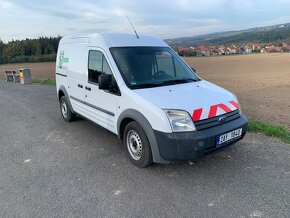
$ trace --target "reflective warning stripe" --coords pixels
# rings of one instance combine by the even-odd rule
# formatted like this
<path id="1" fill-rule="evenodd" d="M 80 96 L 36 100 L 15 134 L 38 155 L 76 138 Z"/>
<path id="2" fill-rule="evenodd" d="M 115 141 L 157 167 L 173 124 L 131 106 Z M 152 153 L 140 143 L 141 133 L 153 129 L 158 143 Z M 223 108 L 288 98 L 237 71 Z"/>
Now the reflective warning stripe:
<path id="1" fill-rule="evenodd" d="M 229 107 L 224 104 L 216 104 L 218 105 L 214 105 L 210 107 L 210 112 L 209 110 L 208 118 L 211 118 L 217 116 L 217 112 L 218 108 L 220 108 L 227 113 L 232 111 Z"/>
<path id="2" fill-rule="evenodd" d="M 233 101 L 228 101 L 237 109 L 239 109 L 239 107 L 238 103 L 232 100 Z"/>
<path id="3" fill-rule="evenodd" d="M 200 120 L 202 113 L 203 109 L 201 107 L 200 109 L 194 110 L 193 116 L 192 117 L 194 121 Z"/>
<path id="4" fill-rule="evenodd" d="M 200 108 L 193 111 L 192 117 L 193 121 L 198 121 L 204 119 L 206 119 L 221 115 L 221 114 L 228 113 L 234 110 L 239 109 L 239 106 L 237 102 L 233 100 L 228 102 L 231 104 L 227 105 L 222 103 L 210 106 L 209 111 L 203 108 Z"/>

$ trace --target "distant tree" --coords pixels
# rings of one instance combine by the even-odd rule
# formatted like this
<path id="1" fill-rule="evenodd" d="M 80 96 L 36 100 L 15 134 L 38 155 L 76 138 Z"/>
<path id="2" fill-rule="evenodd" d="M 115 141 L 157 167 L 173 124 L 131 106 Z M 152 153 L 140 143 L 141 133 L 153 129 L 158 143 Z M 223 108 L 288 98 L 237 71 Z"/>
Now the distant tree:
<path id="1" fill-rule="evenodd" d="M 0 65 L 3 61 L 3 52 L 5 45 L 0 38 Z"/>
<path id="2" fill-rule="evenodd" d="M 38 62 L 55 61 L 58 45 L 61 38 L 60 36 L 56 37 L 41 37 L 37 39 L 33 39 L 17 40 L 13 40 L 7 43 L 3 43 L 0 39 L 0 64 L 7 63 L 34 62 Z"/>
<path id="3" fill-rule="evenodd" d="M 178 55 L 184 57 L 198 56 L 197 55 L 197 54 L 194 50 L 190 49 L 181 49 L 177 51 Z"/>
<path id="4" fill-rule="evenodd" d="M 37 40 L 34 44 L 35 50 L 35 54 L 33 55 L 40 56 L 42 52 L 41 51 L 41 45 L 39 41 Z"/>
<path id="5" fill-rule="evenodd" d="M 0 38 L 0 57 L 3 53 L 4 47 L 5 45 Z"/>

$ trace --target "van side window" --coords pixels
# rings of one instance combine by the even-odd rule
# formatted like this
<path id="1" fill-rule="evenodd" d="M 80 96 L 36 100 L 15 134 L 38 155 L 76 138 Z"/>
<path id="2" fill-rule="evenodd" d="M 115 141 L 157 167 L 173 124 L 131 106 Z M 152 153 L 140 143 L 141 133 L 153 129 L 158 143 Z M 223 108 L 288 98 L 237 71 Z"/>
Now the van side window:
<path id="1" fill-rule="evenodd" d="M 98 83 L 98 79 L 99 75 L 104 74 L 112 74 L 112 73 L 104 55 L 101 52 L 97 51 L 90 51 L 89 54 L 88 73 L 88 80 L 89 82 Z"/>

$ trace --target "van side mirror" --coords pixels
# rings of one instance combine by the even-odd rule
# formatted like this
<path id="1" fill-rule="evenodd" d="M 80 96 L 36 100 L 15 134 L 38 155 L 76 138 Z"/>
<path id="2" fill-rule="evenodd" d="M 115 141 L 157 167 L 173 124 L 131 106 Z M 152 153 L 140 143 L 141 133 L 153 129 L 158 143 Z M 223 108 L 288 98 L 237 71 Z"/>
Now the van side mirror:
<path id="1" fill-rule="evenodd" d="M 103 74 L 98 77 L 98 81 L 99 89 L 102 90 L 109 90 L 111 85 L 112 79 L 112 75 L 110 74 Z"/>

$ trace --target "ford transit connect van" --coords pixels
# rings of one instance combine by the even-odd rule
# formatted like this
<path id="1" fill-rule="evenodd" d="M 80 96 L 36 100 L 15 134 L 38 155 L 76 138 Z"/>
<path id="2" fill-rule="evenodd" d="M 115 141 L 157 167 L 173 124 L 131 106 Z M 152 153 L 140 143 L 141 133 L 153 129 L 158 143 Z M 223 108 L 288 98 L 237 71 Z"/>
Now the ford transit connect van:
<path id="1" fill-rule="evenodd" d="M 234 143 L 243 138 L 247 129 L 247 118 L 242 113 L 236 96 L 222 88 L 202 79 L 162 40 L 153 36 L 141 35 L 137 38 L 134 34 L 116 33 L 99 33 L 95 34 L 67 36 L 61 39 L 57 53 L 56 72 L 56 82 L 57 94 L 60 104 L 61 113 L 64 120 L 70 122 L 78 115 L 86 118 L 116 134 L 123 141 L 129 157 L 134 164 L 140 167 L 144 167 L 153 163 L 167 163 L 180 160 L 192 160 Z"/>

